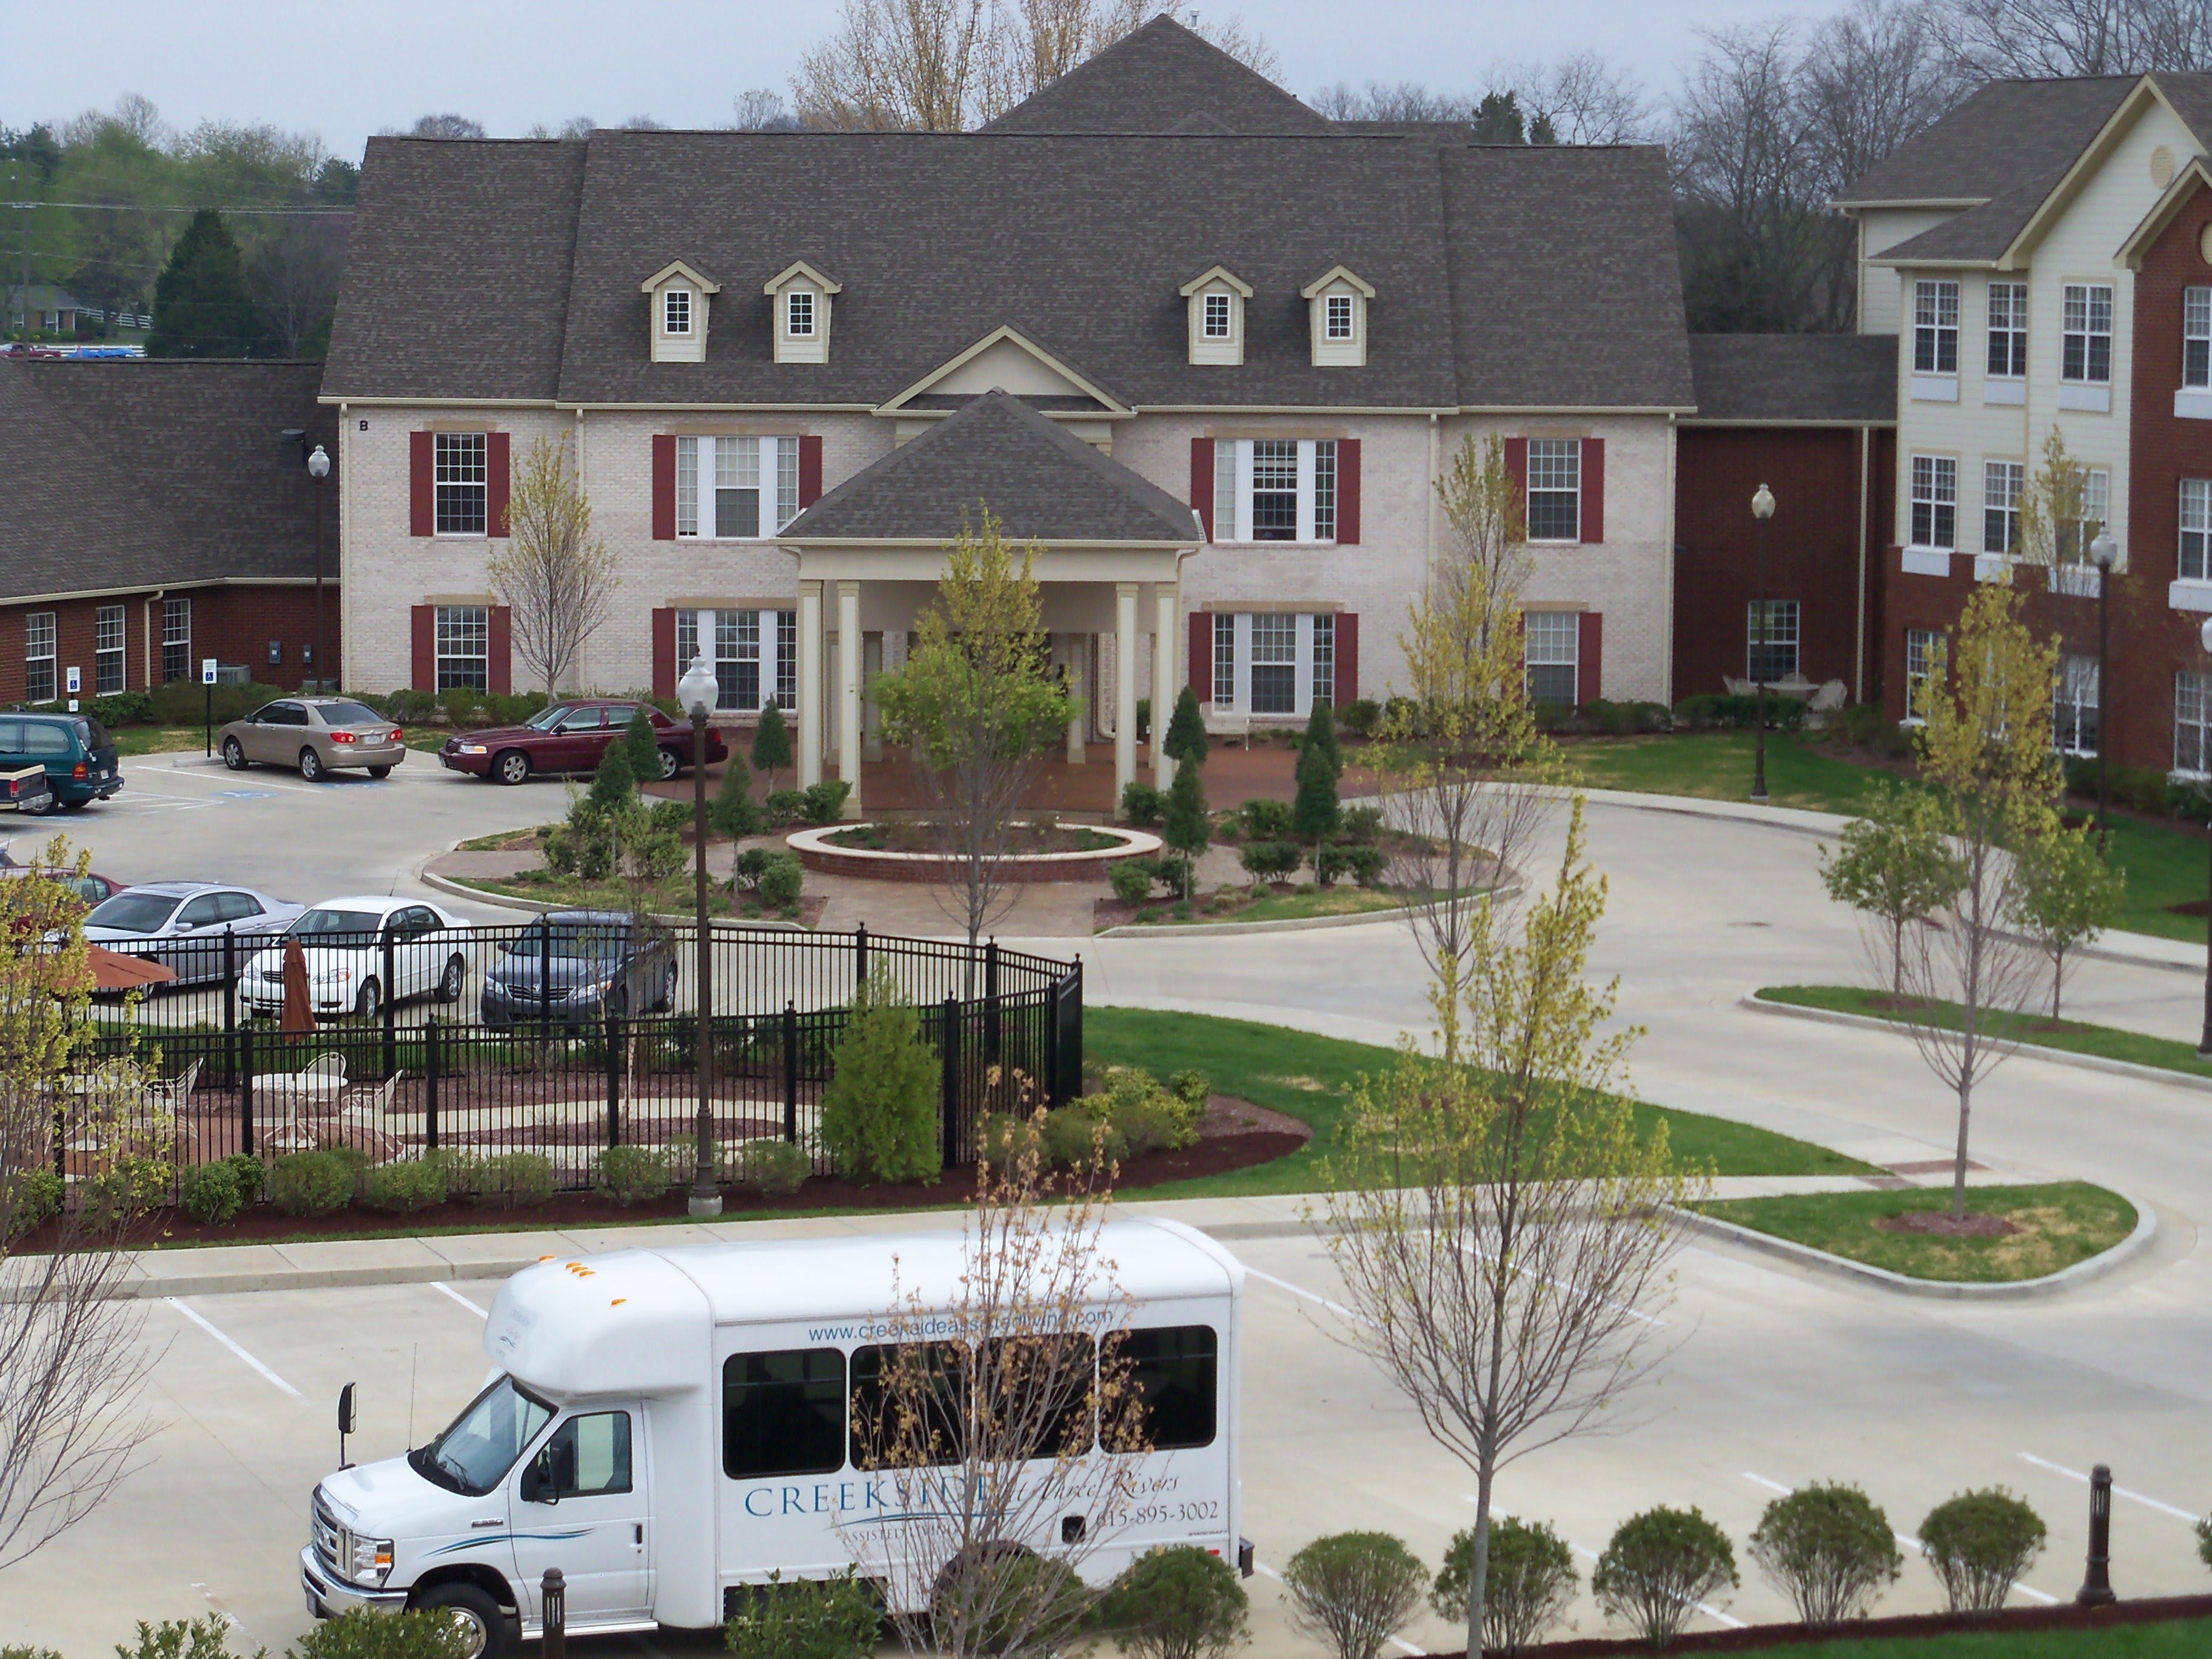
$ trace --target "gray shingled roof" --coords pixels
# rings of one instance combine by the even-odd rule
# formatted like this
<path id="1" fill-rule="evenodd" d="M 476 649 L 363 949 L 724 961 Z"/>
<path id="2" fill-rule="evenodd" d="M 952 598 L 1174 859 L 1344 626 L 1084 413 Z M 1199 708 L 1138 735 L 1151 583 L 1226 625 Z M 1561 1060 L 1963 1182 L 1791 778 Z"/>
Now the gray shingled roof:
<path id="1" fill-rule="evenodd" d="M 1703 334 L 1689 336 L 1699 423 L 1753 422 L 1890 424 L 1896 420 L 1898 340 L 1895 335 Z"/>
<path id="2" fill-rule="evenodd" d="M 949 540 L 985 507 L 1001 521 L 1008 538 L 1053 545 L 1123 542 L 1197 544 L 1202 538 L 1190 507 L 1012 396 L 995 390 L 970 399 L 962 409 L 824 495 L 784 530 L 778 540 Z"/>
<path id="3" fill-rule="evenodd" d="M 988 132 L 1074 133 L 1200 132 L 1267 134 L 1327 131 L 1333 124 L 1274 83 L 1214 47 L 1164 13 L 984 127 Z"/>
<path id="4" fill-rule="evenodd" d="M 304 427 L 337 458 L 335 416 L 315 401 L 322 366 L 315 362 L 167 360 L 0 360 L 0 599 L 133 586 L 308 576 L 313 571 L 313 501 L 297 446 L 281 441 L 284 428 Z M 325 499 L 325 571 L 337 574 L 336 493 Z"/>

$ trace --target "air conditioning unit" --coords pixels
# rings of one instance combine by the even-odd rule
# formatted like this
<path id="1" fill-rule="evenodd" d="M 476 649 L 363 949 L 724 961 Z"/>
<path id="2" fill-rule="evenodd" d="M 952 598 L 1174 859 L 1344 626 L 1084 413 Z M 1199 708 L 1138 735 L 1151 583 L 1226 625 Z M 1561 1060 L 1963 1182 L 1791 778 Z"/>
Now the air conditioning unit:
<path id="1" fill-rule="evenodd" d="M 252 683 L 252 669 L 246 665 L 219 665 L 216 672 L 217 684 L 223 685 L 246 685 Z"/>

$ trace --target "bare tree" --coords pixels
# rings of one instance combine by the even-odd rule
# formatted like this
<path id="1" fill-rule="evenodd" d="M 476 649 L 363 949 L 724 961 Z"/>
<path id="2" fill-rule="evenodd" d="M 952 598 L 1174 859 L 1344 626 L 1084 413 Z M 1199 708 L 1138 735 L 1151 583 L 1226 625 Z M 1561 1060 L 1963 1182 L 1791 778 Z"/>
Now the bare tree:
<path id="1" fill-rule="evenodd" d="M 592 533 L 591 505 L 573 472 L 570 440 L 565 433 L 557 440 L 537 436 L 515 474 L 507 509 L 506 545 L 487 566 L 492 590 L 512 610 L 513 642 L 517 652 L 543 683 L 549 698 L 560 693 L 587 640 L 603 624 L 611 610 L 619 577 L 617 561 L 602 539 Z"/>
<path id="2" fill-rule="evenodd" d="M 428 114 L 420 117 L 405 135 L 412 137 L 439 139 L 483 139 L 489 136 L 482 122 L 454 113 L 447 112 Z"/>
<path id="3" fill-rule="evenodd" d="M 325 341 L 343 276 L 351 220 L 350 211 L 335 210 L 329 215 L 282 219 L 264 233 L 245 264 L 247 286 L 265 327 L 286 358 L 310 356 Z"/>
<path id="4" fill-rule="evenodd" d="M 129 1261 L 123 1249 L 151 1164 L 127 1153 L 125 1105 L 139 1095 L 137 1068 L 125 1060 L 89 1074 L 92 1030 L 87 1018 L 92 975 L 81 924 L 84 907 L 64 883 L 33 876 L 0 884 L 0 927 L 9 939 L 54 939 L 52 948 L 0 952 L 0 1569 L 24 1559 L 95 1509 L 137 1466 L 138 1449 L 151 1431 L 136 1403 L 153 1358 L 140 1346 L 141 1305 L 119 1295 Z M 57 836 L 40 862 L 46 868 L 84 870 L 87 863 Z M 56 1169 L 58 1124 L 64 1134 L 72 1182 Z"/>
<path id="5" fill-rule="evenodd" d="M 1523 134 L 1531 143 L 1613 144 L 1635 141 L 1649 125 L 1650 109 L 1639 82 L 1595 52 L 1582 51 L 1550 64 L 1500 64 L 1486 71 L 1483 94 L 1440 94 L 1413 81 L 1388 84 L 1370 81 L 1357 92 L 1345 82 L 1316 94 L 1310 101 L 1317 111 L 1334 120 L 1474 125 L 1486 100 L 1511 100 L 1528 121 Z"/>
<path id="6" fill-rule="evenodd" d="M 772 88 L 751 88 L 738 94 L 732 100 L 733 124 L 735 130 L 750 131 L 799 131 L 801 124 L 791 114 L 782 96 Z"/>
<path id="7" fill-rule="evenodd" d="M 1799 94 L 1806 114 L 1805 156 L 1828 198 L 1838 194 L 1952 107 L 1969 88 L 1945 43 L 1944 15 L 1922 0 L 1856 0 L 1812 31 L 1802 65 Z"/>
<path id="8" fill-rule="evenodd" d="M 1328 1168 L 1328 1242 L 1358 1322 L 1347 1339 L 1375 1358 L 1437 1441 L 1475 1474 L 1476 1518 L 1468 1599 L 1468 1653 L 1481 1654 L 1493 1486 L 1498 1469 L 1530 1450 L 1586 1431 L 1649 1370 L 1678 1233 L 1672 1213 L 1698 1187 L 1675 1171 L 1663 1128 L 1640 1139 L 1626 1091 L 1625 1055 L 1636 1031 L 1600 1032 L 1612 1019 L 1617 983 L 1595 988 L 1583 978 L 1606 886 L 1584 861 L 1581 801 L 1576 800 L 1556 887 L 1528 909 L 1522 943 L 1509 941 L 1492 911 L 1478 915 L 1462 995 L 1467 1036 L 1461 1060 L 1422 1054 L 1407 1042 L 1389 1074 L 1356 1091 Z"/>
<path id="9" fill-rule="evenodd" d="M 1942 0 L 1943 35 L 1955 69 L 1972 78 L 2081 76 L 2136 74 L 2156 70 L 2193 70 L 2212 67 L 2212 14 L 2200 0 Z"/>
<path id="10" fill-rule="evenodd" d="M 1133 1306 L 1105 1246 L 1112 1169 L 1098 1153 L 1060 1186 L 1042 1158 L 1042 1109 L 1012 1137 L 1000 1163 L 983 1162 L 963 1233 L 963 1265 L 955 1305 L 945 1309 L 914 1292 L 897 1296 L 884 1322 L 890 1340 L 854 1355 L 855 1462 L 890 1492 L 878 1513 L 840 1529 L 862 1576 L 888 1585 L 890 1617 L 908 1652 L 948 1656 L 1045 1656 L 1062 1650 L 1089 1613 L 1078 1575 L 1083 1563 L 1114 1540 L 1134 1492 L 1137 1464 L 1150 1445 L 1143 1402 L 1117 1333 Z M 1038 1541 L 1052 1544 L 1050 1556 L 1030 1553 Z"/>
<path id="11" fill-rule="evenodd" d="M 1358 90 L 1341 82 L 1316 94 L 1307 101 L 1320 113 L 1334 120 L 1422 124 L 1462 123 L 1472 121 L 1474 99 L 1436 92 L 1413 81 L 1389 84 L 1371 81 Z"/>

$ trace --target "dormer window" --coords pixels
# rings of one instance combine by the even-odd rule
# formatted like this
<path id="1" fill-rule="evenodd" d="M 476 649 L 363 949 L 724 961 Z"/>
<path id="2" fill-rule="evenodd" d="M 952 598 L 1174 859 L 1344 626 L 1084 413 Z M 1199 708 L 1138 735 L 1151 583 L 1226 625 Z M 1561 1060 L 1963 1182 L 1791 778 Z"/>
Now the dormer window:
<path id="1" fill-rule="evenodd" d="M 796 261 L 764 283 L 763 291 L 770 299 L 775 361 L 780 363 L 825 363 L 829 359 L 833 295 L 842 293 L 842 285 L 805 261 Z"/>
<path id="2" fill-rule="evenodd" d="M 1245 301 L 1251 298 L 1255 289 L 1222 266 L 1215 265 L 1180 289 L 1188 305 L 1188 360 L 1194 364 L 1236 366 L 1243 362 Z"/>
<path id="3" fill-rule="evenodd" d="M 650 356 L 653 362 L 704 362 L 708 319 L 707 299 L 720 291 L 720 285 L 680 259 L 668 264 L 641 283 L 641 290 L 649 297 Z"/>
<path id="4" fill-rule="evenodd" d="M 1342 264 L 1334 266 L 1300 290 L 1310 307 L 1310 361 L 1316 367 L 1358 367 L 1367 362 L 1367 311 L 1375 295 L 1375 289 Z"/>

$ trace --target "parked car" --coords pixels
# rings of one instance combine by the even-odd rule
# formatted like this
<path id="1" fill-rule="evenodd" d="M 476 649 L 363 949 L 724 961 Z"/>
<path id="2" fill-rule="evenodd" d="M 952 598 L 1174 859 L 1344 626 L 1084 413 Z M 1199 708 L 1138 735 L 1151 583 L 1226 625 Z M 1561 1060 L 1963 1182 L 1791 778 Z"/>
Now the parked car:
<path id="1" fill-rule="evenodd" d="M 508 943 L 499 960 L 488 969 L 481 1000 L 482 1019 L 488 1027 L 546 1022 L 574 1027 L 641 1009 L 665 1013 L 674 1004 L 678 973 L 671 938 L 660 925 L 618 912 L 568 910 L 538 916 Z"/>
<path id="2" fill-rule="evenodd" d="M 70 886 L 88 906 L 96 906 L 125 889 L 124 884 L 90 870 L 80 876 L 74 869 L 64 870 L 15 864 L 6 860 L 3 849 L 0 849 L 0 879 L 40 875 Z"/>
<path id="3" fill-rule="evenodd" d="M 315 782 L 333 769 L 362 769 L 378 780 L 386 777 L 407 755 L 401 727 L 362 703 L 349 698 L 298 696 L 277 699 L 223 726 L 219 749 L 227 767 L 240 771 L 256 763 L 295 768 L 305 781 Z"/>
<path id="4" fill-rule="evenodd" d="M 519 785 L 535 775 L 588 774 L 595 770 L 610 744 L 622 738 L 641 705 L 634 700 L 568 699 L 552 704 L 523 725 L 461 733 L 447 739 L 439 752 L 440 763 L 447 769 L 494 779 L 506 785 Z M 673 779 L 691 760 L 694 741 L 689 722 L 677 722 L 648 703 L 643 706 L 654 727 L 661 780 Z M 711 763 L 727 758 L 727 745 L 718 730 L 710 726 L 707 737 L 707 760 Z"/>
<path id="5" fill-rule="evenodd" d="M 319 1015 L 350 1012 L 366 1020 L 379 1013 L 387 998 L 395 1004 L 428 994 L 449 1004 L 461 999 L 469 967 L 467 942 L 456 931 L 465 925 L 442 908 L 417 900 L 377 895 L 329 899 L 301 913 L 277 941 L 252 957 L 241 978 L 240 994 L 252 1012 L 274 1014 L 281 1011 L 284 997 L 282 966 L 290 940 L 302 946 L 313 1010 Z"/>
<path id="6" fill-rule="evenodd" d="M 0 774 L 42 766 L 57 804 L 66 810 L 79 809 L 93 800 L 108 799 L 124 787 L 115 744 L 100 723 L 87 714 L 20 711 L 0 713 Z"/>
<path id="7" fill-rule="evenodd" d="M 221 979 L 225 966 L 222 938 L 227 930 L 239 936 L 233 960 L 241 963 L 302 915 L 302 907 L 237 884 L 163 880 L 118 891 L 94 907 L 85 918 L 83 930 L 88 941 L 122 953 L 161 963 L 176 972 L 181 982 L 198 982 Z"/>
<path id="8" fill-rule="evenodd" d="M 54 811 L 58 804 L 44 767 L 34 766 L 0 772 L 0 810 L 13 811 L 33 817 L 42 817 Z"/>

